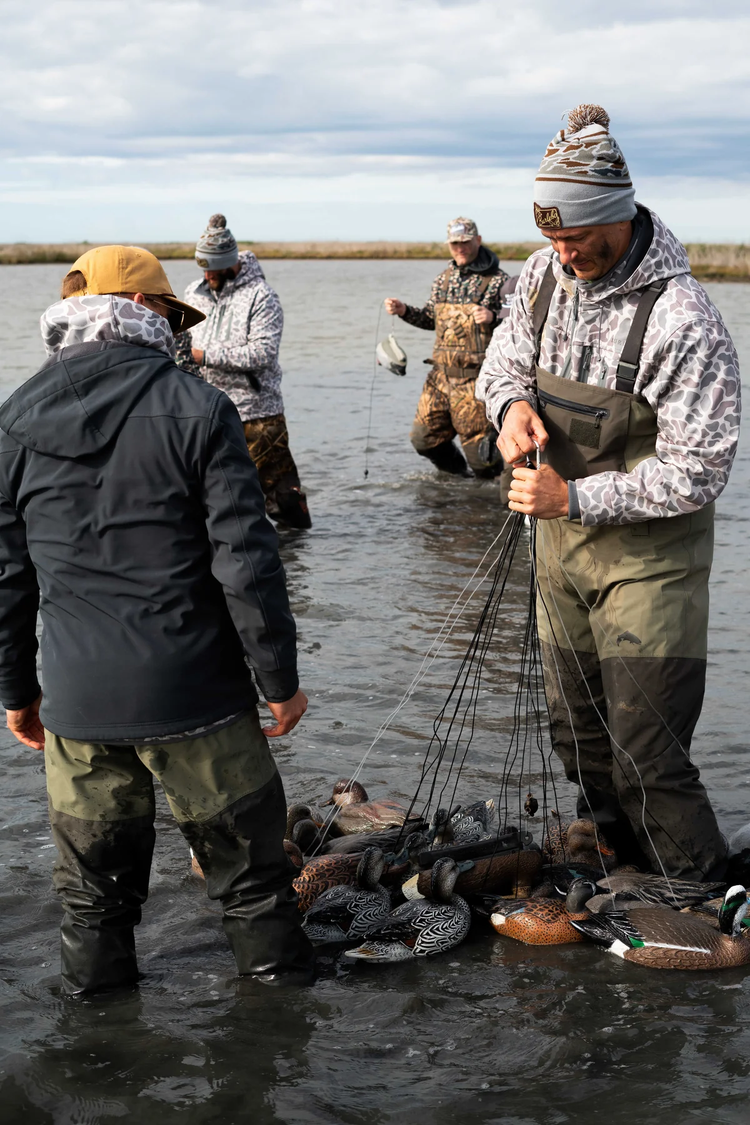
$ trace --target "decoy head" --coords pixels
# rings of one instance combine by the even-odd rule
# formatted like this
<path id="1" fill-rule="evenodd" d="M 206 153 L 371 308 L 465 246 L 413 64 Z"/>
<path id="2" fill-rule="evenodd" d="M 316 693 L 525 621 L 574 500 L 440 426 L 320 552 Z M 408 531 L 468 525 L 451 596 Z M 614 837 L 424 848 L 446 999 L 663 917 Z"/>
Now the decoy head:
<path id="1" fill-rule="evenodd" d="M 368 795 L 363 785 L 356 780 L 340 779 L 334 784 L 332 798 L 324 804 L 329 805 L 336 805 L 340 807 L 352 804 L 360 804 L 368 801 Z"/>
<path id="2" fill-rule="evenodd" d="M 456 882 L 460 873 L 458 864 L 452 858 L 441 858 L 436 861 L 431 870 L 430 891 L 430 897 L 437 901 L 448 902 L 453 894 Z"/>
<path id="3" fill-rule="evenodd" d="M 306 818 L 296 822 L 292 830 L 292 842 L 300 848 L 304 854 L 311 851 L 319 841 L 319 831 L 313 820 Z"/>
<path id="4" fill-rule="evenodd" d="M 570 885 L 565 899 L 565 903 L 567 911 L 572 914 L 579 913 L 585 908 L 585 904 L 598 893 L 598 889 L 595 883 L 591 880 L 584 877 L 580 877 L 573 880 Z"/>
<path id="5" fill-rule="evenodd" d="M 362 854 L 357 870 L 357 882 L 363 889 L 374 890 L 378 884 L 383 874 L 385 863 L 384 855 L 381 849 L 374 847 L 368 847 Z"/>
<path id="6" fill-rule="evenodd" d="M 742 921 L 747 913 L 748 905 L 746 888 L 740 884 L 736 884 L 728 889 L 725 895 L 724 901 L 719 910 L 719 923 L 721 932 L 726 935 L 737 937 L 742 929 Z"/>
<path id="7" fill-rule="evenodd" d="M 289 806 L 287 812 L 287 817 L 285 834 L 285 838 L 290 840 L 294 839 L 293 832 L 295 825 L 299 822 L 307 819 L 312 820 L 312 810 L 310 804 L 296 803 Z"/>

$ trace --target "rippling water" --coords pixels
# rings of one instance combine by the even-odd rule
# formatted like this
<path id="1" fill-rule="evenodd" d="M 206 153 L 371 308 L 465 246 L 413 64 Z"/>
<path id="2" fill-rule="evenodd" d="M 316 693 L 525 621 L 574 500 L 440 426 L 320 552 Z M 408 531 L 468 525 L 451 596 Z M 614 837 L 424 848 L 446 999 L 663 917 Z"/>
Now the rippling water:
<path id="1" fill-rule="evenodd" d="M 189 873 L 184 844 L 161 801 L 151 895 L 137 936 L 144 980 L 138 996 L 63 1004 L 57 982 L 59 908 L 50 886 L 52 859 L 41 756 L 0 735 L 4 784 L 0 792 L 0 1010 L 1 1122 L 95 1125 L 131 1115 L 140 1125 L 164 1121 L 373 1125 L 396 1122 L 556 1125 L 589 1121 L 746 1122 L 750 1075 L 750 978 L 742 969 L 713 974 L 648 973 L 603 955 L 593 946 L 529 949 L 478 929 L 454 954 L 408 965 L 352 967 L 331 956 L 323 960 L 321 980 L 309 991 L 285 995 L 236 982 L 216 909 Z M 290 798 L 319 798 L 353 769 L 384 719 L 398 703 L 450 608 L 502 525 L 494 484 L 438 478 L 412 451 L 407 436 L 431 346 L 430 336 L 398 323 L 397 334 L 409 357 L 407 377 L 376 371 L 370 416 L 373 342 L 392 324 L 378 309 L 386 294 L 420 303 L 438 267 L 436 262 L 268 262 L 264 268 L 287 310 L 282 362 L 292 444 L 308 493 L 315 526 L 310 534 L 286 533 L 282 549 L 299 626 L 301 677 L 312 702 L 302 726 L 275 748 Z M 750 473 L 745 441 L 718 513 L 708 696 L 693 748 L 726 831 L 749 820 L 745 692 L 749 690 L 750 652 L 746 623 Z M 495 792 L 510 729 L 528 576 L 519 550 L 479 700 L 475 738 L 462 780 L 464 796 Z M 428 738 L 473 628 L 477 604 L 451 636 L 423 683 L 369 756 L 362 777 L 375 794 L 411 795 Z M 62 266 L 25 266 L 0 269 L 2 397 L 32 373 L 43 357 L 36 318 L 57 293 Z M 745 360 L 750 356 L 750 287 L 710 285 Z M 167 263 L 177 291 L 196 275 L 192 263 Z M 570 809 L 571 797 L 563 781 L 560 808 Z M 369 477 L 363 478 L 369 424 Z"/>

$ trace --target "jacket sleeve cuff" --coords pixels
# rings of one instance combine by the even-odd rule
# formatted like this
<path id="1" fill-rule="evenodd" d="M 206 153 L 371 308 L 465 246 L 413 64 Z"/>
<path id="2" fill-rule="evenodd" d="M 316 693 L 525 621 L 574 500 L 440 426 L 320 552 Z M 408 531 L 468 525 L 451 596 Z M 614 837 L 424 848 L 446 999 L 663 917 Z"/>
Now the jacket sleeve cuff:
<path id="1" fill-rule="evenodd" d="M 568 483 L 568 520 L 580 522 L 581 518 L 580 508 L 577 489 L 575 481 L 571 480 Z"/>
<path id="2" fill-rule="evenodd" d="M 501 428 L 508 410 L 513 403 L 520 401 L 528 402 L 528 400 L 522 396 L 517 396 L 505 401 L 497 415 L 496 427 L 499 431 Z"/>
<path id="3" fill-rule="evenodd" d="M 274 671 L 261 671 L 254 669 L 256 679 L 261 692 L 266 700 L 270 702 L 284 702 L 292 698 L 299 688 L 299 680 L 296 667 L 292 668 L 280 669 Z"/>
<path id="4" fill-rule="evenodd" d="M 32 704 L 38 697 L 41 691 L 41 687 L 36 679 L 33 686 L 29 683 L 22 686 L 3 685 L 0 689 L 0 700 L 5 710 L 20 710 Z"/>

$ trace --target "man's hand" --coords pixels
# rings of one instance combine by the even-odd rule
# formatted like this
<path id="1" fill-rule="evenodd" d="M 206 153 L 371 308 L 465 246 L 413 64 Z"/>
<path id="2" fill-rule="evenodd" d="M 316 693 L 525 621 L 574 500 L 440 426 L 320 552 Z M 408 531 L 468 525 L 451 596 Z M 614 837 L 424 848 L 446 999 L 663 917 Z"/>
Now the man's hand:
<path id="1" fill-rule="evenodd" d="M 202 365 L 204 361 L 204 351 L 196 348 L 191 349 L 192 358 L 197 364 Z"/>
<path id="2" fill-rule="evenodd" d="M 476 324 L 486 324 L 494 322 L 495 318 L 495 315 L 492 310 L 484 306 L 478 305 L 473 308 L 473 317 Z"/>
<path id="3" fill-rule="evenodd" d="M 385 310 L 388 314 L 393 315 L 403 316 L 406 311 L 406 304 L 395 298 L 389 298 L 384 301 Z"/>
<path id="4" fill-rule="evenodd" d="M 41 692 L 37 699 L 31 704 L 24 708 L 16 710 L 6 709 L 6 719 L 8 728 L 20 742 L 36 750 L 44 750 L 45 740 L 45 731 L 39 718 L 39 710 L 42 697 Z"/>
<path id="5" fill-rule="evenodd" d="M 290 732 L 297 724 L 307 710 L 308 700 L 304 693 L 299 689 L 291 699 L 283 702 L 273 702 L 267 701 L 267 705 L 276 721 L 276 725 L 271 727 L 263 727 L 263 733 L 268 737 L 277 737 Z"/>
<path id="6" fill-rule="evenodd" d="M 526 401 L 519 400 L 511 404 L 504 417 L 497 444 L 506 464 L 513 464 L 535 451 L 535 441 L 543 451 L 548 442 L 548 435 L 540 418 Z"/>
<path id="7" fill-rule="evenodd" d="M 513 469 L 513 478 L 509 491 L 509 509 L 541 519 L 550 519 L 567 517 L 569 509 L 568 498 L 568 484 L 548 465 L 542 465 L 537 469 L 517 467 Z"/>

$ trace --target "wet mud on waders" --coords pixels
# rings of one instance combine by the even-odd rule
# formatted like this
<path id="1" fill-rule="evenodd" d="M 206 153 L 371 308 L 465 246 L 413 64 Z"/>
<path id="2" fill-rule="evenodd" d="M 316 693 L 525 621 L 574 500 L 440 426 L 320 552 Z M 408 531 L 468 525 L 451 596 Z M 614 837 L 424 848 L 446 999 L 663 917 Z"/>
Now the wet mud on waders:
<path id="1" fill-rule="evenodd" d="M 473 315 L 492 280 L 491 276 L 482 278 L 473 303 L 457 303 L 437 299 L 434 308 L 436 339 L 432 357 L 433 368 L 426 378 L 409 438 L 416 451 L 430 460 L 441 470 L 458 474 L 466 471 L 466 463 L 452 440 L 458 434 L 468 467 L 478 477 L 494 477 L 502 465 L 495 467 L 481 457 L 479 447 L 489 428 L 484 405 L 475 398 L 475 382 L 496 324 L 476 324 Z M 443 288 L 447 285 L 452 272 L 452 265 L 442 273 Z"/>
<path id="2" fill-rule="evenodd" d="M 578 815 L 597 821 L 621 861 L 695 880 L 722 878 L 727 850 L 698 770 L 689 757 L 691 740 L 703 703 L 707 659 L 708 583 L 712 560 L 714 509 L 711 503 L 696 512 L 631 524 L 584 526 L 566 519 L 537 520 L 538 623 L 553 744 L 569 780 L 579 786 Z M 608 471 L 630 472 L 641 461 L 656 454 L 657 418 L 651 406 L 633 392 L 647 319 L 667 282 L 658 282 L 643 291 L 618 366 L 615 390 L 567 379 L 536 367 L 538 410 L 550 438 L 544 458 L 565 481 Z M 538 354 L 555 282 L 551 262 L 540 286 L 532 317 Z"/>

